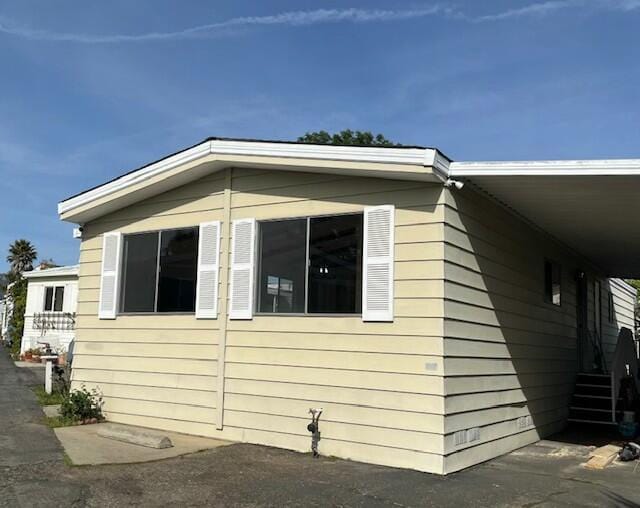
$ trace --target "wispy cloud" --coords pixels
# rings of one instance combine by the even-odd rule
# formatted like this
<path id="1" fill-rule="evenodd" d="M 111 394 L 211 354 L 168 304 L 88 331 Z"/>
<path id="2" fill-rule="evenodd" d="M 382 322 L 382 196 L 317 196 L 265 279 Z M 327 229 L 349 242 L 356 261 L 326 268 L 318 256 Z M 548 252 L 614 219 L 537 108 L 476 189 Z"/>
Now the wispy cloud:
<path id="1" fill-rule="evenodd" d="M 544 16 L 556 11 L 576 6 L 577 1 L 567 0 L 559 0 L 557 1 L 548 1 L 532 4 L 518 8 L 510 9 L 493 14 L 482 15 L 467 19 L 473 22 L 486 22 L 499 21 L 514 18 L 537 16 Z"/>
<path id="2" fill-rule="evenodd" d="M 320 9 L 305 11 L 291 11 L 273 15 L 236 17 L 223 21 L 190 27 L 174 31 L 150 32 L 135 34 L 97 34 L 66 32 L 59 32 L 30 28 L 0 16 L 0 33 L 37 41 L 82 43 L 80 44 L 108 44 L 154 42 L 160 41 L 217 37 L 231 35 L 239 30 L 262 26 L 287 26 L 291 27 L 341 23 L 361 24 L 411 20 L 434 16 L 438 16 L 473 23 L 495 22 L 517 18 L 546 16 L 560 10 L 573 9 L 607 10 L 628 12 L 640 9 L 640 0 L 546 0 L 519 7 L 492 13 L 471 15 L 458 8 L 453 4 L 437 4 L 415 9 L 364 9 L 358 8 L 336 9 Z"/>
<path id="3" fill-rule="evenodd" d="M 0 18 L 0 32 L 33 40 L 95 44 L 138 42 L 149 42 L 167 40 L 199 38 L 230 34 L 235 29 L 263 26 L 283 25 L 288 26 L 299 26 L 336 23 L 367 23 L 396 21 L 420 18 L 448 12 L 450 8 L 434 5 L 426 8 L 406 10 L 386 10 L 378 9 L 372 10 L 351 8 L 347 9 L 324 9 L 286 12 L 274 15 L 238 17 L 224 21 L 191 27 L 176 31 L 164 32 L 153 32 L 138 34 L 125 34 L 97 35 L 77 33 L 64 33 L 33 29 L 15 24 L 9 20 Z"/>

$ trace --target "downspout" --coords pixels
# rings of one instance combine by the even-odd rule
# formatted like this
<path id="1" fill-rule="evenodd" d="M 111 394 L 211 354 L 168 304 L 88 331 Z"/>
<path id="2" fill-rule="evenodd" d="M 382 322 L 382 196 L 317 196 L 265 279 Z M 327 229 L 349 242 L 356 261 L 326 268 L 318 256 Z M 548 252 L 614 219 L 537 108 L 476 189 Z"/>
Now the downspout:
<path id="1" fill-rule="evenodd" d="M 219 330 L 217 364 L 218 368 L 217 377 L 216 429 L 223 430 L 224 403 L 225 383 L 225 363 L 226 343 L 228 316 L 228 281 L 230 261 L 231 208 L 232 167 L 226 170 L 223 200 L 222 243 L 221 248 L 223 256 L 221 258 L 222 263 L 220 277 L 220 310 L 218 319 L 219 325 Z"/>

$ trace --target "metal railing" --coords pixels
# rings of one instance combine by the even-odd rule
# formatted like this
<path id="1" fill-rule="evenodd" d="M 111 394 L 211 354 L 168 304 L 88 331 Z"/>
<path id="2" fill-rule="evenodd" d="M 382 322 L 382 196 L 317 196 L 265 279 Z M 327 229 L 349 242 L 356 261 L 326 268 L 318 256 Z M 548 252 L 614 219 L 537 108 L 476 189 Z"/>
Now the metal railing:
<path id="1" fill-rule="evenodd" d="M 75 329 L 76 313 L 51 311 L 34 313 L 33 318 L 33 328 L 40 330 L 42 335 L 46 334 L 46 332 L 50 330 L 65 331 L 70 331 Z"/>

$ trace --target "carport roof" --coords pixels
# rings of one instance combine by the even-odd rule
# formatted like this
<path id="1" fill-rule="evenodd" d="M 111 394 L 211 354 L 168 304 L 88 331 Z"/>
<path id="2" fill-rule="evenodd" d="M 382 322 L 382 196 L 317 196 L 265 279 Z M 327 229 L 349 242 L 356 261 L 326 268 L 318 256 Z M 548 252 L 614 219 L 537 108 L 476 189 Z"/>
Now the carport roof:
<path id="1" fill-rule="evenodd" d="M 524 161 L 520 162 L 452 162 L 449 167 L 450 178 L 468 181 L 520 215 L 552 235 L 594 263 L 610 277 L 640 277 L 640 159 L 623 160 Z"/>

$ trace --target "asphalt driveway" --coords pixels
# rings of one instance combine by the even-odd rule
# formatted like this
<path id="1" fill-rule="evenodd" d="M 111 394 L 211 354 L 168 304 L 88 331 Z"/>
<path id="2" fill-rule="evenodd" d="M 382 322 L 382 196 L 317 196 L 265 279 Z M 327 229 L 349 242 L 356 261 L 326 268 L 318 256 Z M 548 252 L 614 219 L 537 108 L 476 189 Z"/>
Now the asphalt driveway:
<path id="1" fill-rule="evenodd" d="M 453 506 L 495 507 L 506 506 L 546 507 L 551 506 L 640 506 L 640 489 L 631 464 L 615 465 L 603 471 L 590 471 L 580 467 L 587 450 L 583 447 L 560 443 L 542 442 L 479 466 L 445 477 L 328 458 L 312 459 L 310 455 L 253 445 L 237 444 L 178 458 L 143 464 L 73 467 L 66 465 L 63 453 L 52 431 L 42 424 L 42 413 L 27 384 L 31 377 L 14 366 L 3 350 L 0 355 L 0 506 L 98 506 L 102 507 L 143 506 Z"/>

